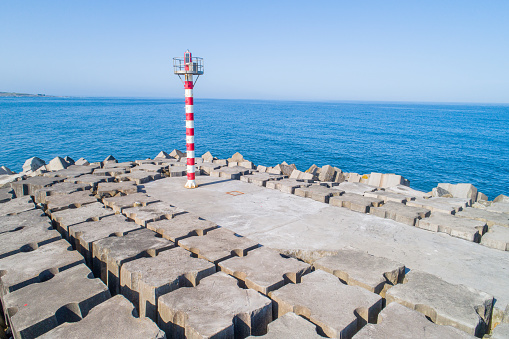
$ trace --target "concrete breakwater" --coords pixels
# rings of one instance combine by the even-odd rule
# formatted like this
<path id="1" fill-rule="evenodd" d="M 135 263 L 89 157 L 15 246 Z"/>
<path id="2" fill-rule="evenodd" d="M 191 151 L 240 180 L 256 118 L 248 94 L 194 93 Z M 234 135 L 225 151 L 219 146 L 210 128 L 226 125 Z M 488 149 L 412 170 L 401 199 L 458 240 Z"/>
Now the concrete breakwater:
<path id="1" fill-rule="evenodd" d="M 208 152 L 197 161 L 199 189 L 185 190 L 186 159 L 183 153 L 176 150 L 147 159 L 118 163 L 112 155 L 101 162 L 91 163 L 84 159 L 56 158 L 47 163 L 37 158 L 27 159 L 20 174 L 2 167 L 0 177 L 0 295 L 8 332 L 16 338 L 65 338 L 72 334 L 83 337 L 182 338 L 241 338 L 260 336 L 271 338 L 355 337 L 384 338 L 405 334 L 410 337 L 423 337 L 425 333 L 438 337 L 505 337 L 509 323 L 509 198 L 502 195 L 490 202 L 470 184 L 439 184 L 431 193 L 411 189 L 408 180 L 396 174 L 368 174 L 344 173 L 334 166 L 312 166 L 304 172 L 285 162 L 272 167 L 256 166 L 238 153 L 227 159 L 217 159 Z"/>

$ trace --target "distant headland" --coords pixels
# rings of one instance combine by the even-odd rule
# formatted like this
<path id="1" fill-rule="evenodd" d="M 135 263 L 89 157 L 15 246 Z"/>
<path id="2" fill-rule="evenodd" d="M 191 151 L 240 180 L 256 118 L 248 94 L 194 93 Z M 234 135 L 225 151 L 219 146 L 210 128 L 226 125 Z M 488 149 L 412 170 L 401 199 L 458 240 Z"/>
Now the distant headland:
<path id="1" fill-rule="evenodd" d="M 25 93 L 7 92 L 0 92 L 0 97 L 54 97 L 56 96 L 51 96 L 44 94 L 29 94 Z"/>

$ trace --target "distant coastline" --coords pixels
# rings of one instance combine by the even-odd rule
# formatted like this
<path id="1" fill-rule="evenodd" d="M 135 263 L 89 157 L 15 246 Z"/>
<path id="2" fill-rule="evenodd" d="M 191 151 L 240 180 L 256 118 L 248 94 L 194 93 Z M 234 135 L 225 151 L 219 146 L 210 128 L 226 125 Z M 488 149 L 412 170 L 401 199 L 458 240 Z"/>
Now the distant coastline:
<path id="1" fill-rule="evenodd" d="M 6 92 L 0 92 L 0 97 L 54 97 L 56 96 L 51 96 L 44 94 L 30 94 L 24 93 Z"/>

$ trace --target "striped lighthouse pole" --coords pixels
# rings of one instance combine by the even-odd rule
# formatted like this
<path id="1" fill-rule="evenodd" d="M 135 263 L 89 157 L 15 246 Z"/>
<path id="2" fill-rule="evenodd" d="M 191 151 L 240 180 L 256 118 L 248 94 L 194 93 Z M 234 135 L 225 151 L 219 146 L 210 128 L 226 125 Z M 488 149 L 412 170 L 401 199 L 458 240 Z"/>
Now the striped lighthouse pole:
<path id="1" fill-rule="evenodd" d="M 185 102 L 186 124 L 186 139 L 187 161 L 187 182 L 185 186 L 187 188 L 196 188 L 197 186 L 195 179 L 195 152 L 194 129 L 194 114 L 193 91 L 193 74 L 185 74 L 185 81 L 184 85 L 185 91 Z M 189 66 L 185 65 L 187 71 Z"/>

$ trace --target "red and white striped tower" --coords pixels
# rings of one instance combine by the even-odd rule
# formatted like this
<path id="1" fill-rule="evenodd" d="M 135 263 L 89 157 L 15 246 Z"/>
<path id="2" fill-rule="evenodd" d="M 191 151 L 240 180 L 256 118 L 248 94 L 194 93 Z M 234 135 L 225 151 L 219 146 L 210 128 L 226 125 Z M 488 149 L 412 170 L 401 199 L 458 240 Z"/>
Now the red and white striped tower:
<path id="1" fill-rule="evenodd" d="M 195 151 L 194 128 L 194 113 L 193 90 L 194 86 L 193 79 L 193 75 L 203 75 L 203 58 L 193 58 L 191 53 L 188 49 L 184 55 L 184 59 L 178 58 L 174 58 L 174 73 L 178 75 L 184 75 L 185 101 L 186 125 L 186 139 L 187 161 L 187 181 L 185 185 L 186 188 L 196 188 L 197 186 L 195 179 Z"/>

